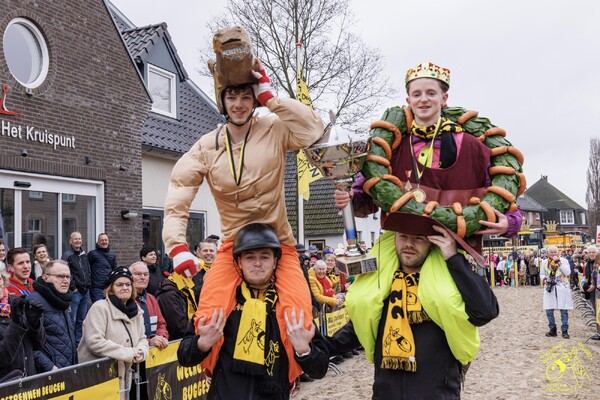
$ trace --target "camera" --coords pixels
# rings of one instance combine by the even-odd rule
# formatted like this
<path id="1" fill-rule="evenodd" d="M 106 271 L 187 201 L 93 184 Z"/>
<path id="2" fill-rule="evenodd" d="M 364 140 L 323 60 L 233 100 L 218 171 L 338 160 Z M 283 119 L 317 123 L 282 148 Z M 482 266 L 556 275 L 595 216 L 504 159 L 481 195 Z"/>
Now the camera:
<path id="1" fill-rule="evenodd" d="M 550 293 L 551 292 L 553 287 L 556 285 L 556 281 L 552 279 L 553 280 L 548 280 L 545 287 L 546 291 Z"/>

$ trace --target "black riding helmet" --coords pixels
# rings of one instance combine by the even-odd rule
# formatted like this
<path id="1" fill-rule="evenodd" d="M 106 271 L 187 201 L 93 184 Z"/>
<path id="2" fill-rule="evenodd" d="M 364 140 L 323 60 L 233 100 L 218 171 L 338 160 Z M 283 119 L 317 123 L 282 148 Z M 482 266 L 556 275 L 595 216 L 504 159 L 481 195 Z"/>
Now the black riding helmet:
<path id="1" fill-rule="evenodd" d="M 233 255 L 236 260 L 241 252 L 251 250 L 265 248 L 270 248 L 273 250 L 275 258 L 279 260 L 281 256 L 281 246 L 276 233 L 272 227 L 266 224 L 258 223 L 252 223 L 239 230 L 233 242 Z"/>

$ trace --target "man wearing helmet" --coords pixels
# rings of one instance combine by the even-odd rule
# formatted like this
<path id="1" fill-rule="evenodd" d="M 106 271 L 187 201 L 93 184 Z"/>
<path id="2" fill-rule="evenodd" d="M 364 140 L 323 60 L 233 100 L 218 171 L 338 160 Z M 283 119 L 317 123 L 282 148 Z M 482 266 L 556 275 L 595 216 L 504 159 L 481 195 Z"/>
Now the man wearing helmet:
<path id="1" fill-rule="evenodd" d="M 163 238 L 167 252 L 173 259 L 174 270 L 193 276 L 197 269 L 198 260 L 189 250 L 186 240 L 186 229 L 190 206 L 202 182 L 206 179 L 219 211 L 223 240 L 210 273 L 205 277 L 195 321 L 203 317 L 210 321 L 214 309 L 223 308 L 227 317 L 236 304 L 236 288 L 242 281 L 233 267 L 234 261 L 232 252 L 233 240 L 240 227 L 257 222 L 272 225 L 281 245 L 281 256 L 278 261 L 278 279 L 276 285 L 279 292 L 279 309 L 290 311 L 292 307 L 304 310 L 305 316 L 311 313 L 310 291 L 299 266 L 293 233 L 287 217 L 285 205 L 284 178 L 287 151 L 303 149 L 318 140 L 323 134 L 323 121 L 313 110 L 294 99 L 281 99 L 272 93 L 269 79 L 259 59 L 252 58 L 252 63 L 219 61 L 218 51 L 216 69 L 210 69 L 215 75 L 216 99 L 220 110 L 226 117 L 227 123 L 202 137 L 177 163 L 173 169 L 166 199 Z M 219 40 L 220 46 L 228 46 L 226 55 L 244 55 L 244 46 L 238 50 L 229 47 L 249 42 L 240 27 L 238 38 Z M 266 106 L 272 114 L 262 117 L 253 116 L 256 106 Z M 300 375 L 301 369 L 295 363 L 289 373 Z M 246 71 L 243 65 L 252 65 L 253 69 Z M 221 37 L 221 31 L 215 35 L 215 40 Z M 309 328 L 311 323 L 307 320 L 304 327 Z M 287 335 L 284 329 L 282 334 L 284 341 Z M 232 67 L 228 70 L 222 70 L 227 65 Z M 227 77 L 226 82 L 218 80 Z"/>
<path id="2" fill-rule="evenodd" d="M 242 282 L 236 287 L 236 307 L 227 317 L 222 308 L 213 310 L 211 321 L 207 322 L 207 317 L 201 317 L 198 321 L 197 335 L 185 338 L 178 348 L 178 360 L 182 366 L 194 366 L 200 363 L 212 373 L 213 377 L 208 398 L 236 399 L 241 398 L 266 399 L 288 399 L 290 394 L 289 369 L 289 354 L 312 377 L 323 377 L 327 371 L 329 356 L 322 337 L 311 322 L 309 330 L 304 327 L 305 315 L 302 309 L 297 315 L 295 307 L 290 313 L 285 313 L 283 327 L 278 322 L 280 310 L 277 291 L 274 284 L 278 261 L 281 254 L 281 247 L 275 231 L 268 225 L 255 223 L 243 227 L 237 234 L 233 243 L 233 252 L 236 271 L 241 275 Z M 283 340 L 280 333 L 282 329 L 287 332 L 287 340 Z"/>

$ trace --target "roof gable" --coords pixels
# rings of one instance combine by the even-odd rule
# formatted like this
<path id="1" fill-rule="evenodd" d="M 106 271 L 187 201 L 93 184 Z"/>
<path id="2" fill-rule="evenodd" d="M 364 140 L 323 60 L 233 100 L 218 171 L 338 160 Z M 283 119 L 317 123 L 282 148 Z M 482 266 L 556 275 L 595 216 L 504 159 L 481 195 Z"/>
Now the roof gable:
<path id="1" fill-rule="evenodd" d="M 141 27 L 137 27 L 124 30 L 122 33 L 124 40 L 133 58 L 136 63 L 146 63 L 159 46 L 164 46 L 167 52 L 173 61 L 181 82 L 188 79 L 187 73 L 173 43 L 170 35 L 167 29 L 167 23 L 163 23 Z"/>
<path id="2" fill-rule="evenodd" d="M 517 204 L 521 210 L 525 211 L 542 212 L 548 211 L 547 209 L 525 193 L 524 193 L 519 197 L 517 199 Z"/>
<path id="3" fill-rule="evenodd" d="M 525 194 L 532 198 L 540 204 L 548 209 L 576 209 L 584 210 L 584 208 L 548 182 L 547 177 L 544 176 L 533 185 L 525 191 Z"/>

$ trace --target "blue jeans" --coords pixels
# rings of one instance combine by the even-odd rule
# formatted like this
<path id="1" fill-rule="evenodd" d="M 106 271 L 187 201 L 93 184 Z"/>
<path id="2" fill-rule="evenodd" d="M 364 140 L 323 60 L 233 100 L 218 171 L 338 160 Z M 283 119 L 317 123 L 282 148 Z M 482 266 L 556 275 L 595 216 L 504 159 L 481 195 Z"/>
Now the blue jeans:
<path id="1" fill-rule="evenodd" d="M 73 293 L 71 304 L 71 320 L 74 326 L 76 345 L 78 345 L 81 339 L 82 335 L 82 323 L 86 316 L 88 308 L 89 290 L 87 290 L 84 292 L 77 291 Z"/>
<path id="2" fill-rule="evenodd" d="M 92 303 L 93 303 L 99 300 L 103 299 L 103 293 L 104 289 L 100 288 L 91 288 L 90 293 Z"/>
<path id="3" fill-rule="evenodd" d="M 563 332 L 567 332 L 568 330 L 568 310 L 559 310 L 561 315 L 561 331 Z M 545 311 L 547 316 L 548 321 L 548 325 L 550 329 L 556 329 L 556 324 L 554 314 L 555 309 L 549 309 Z"/>

